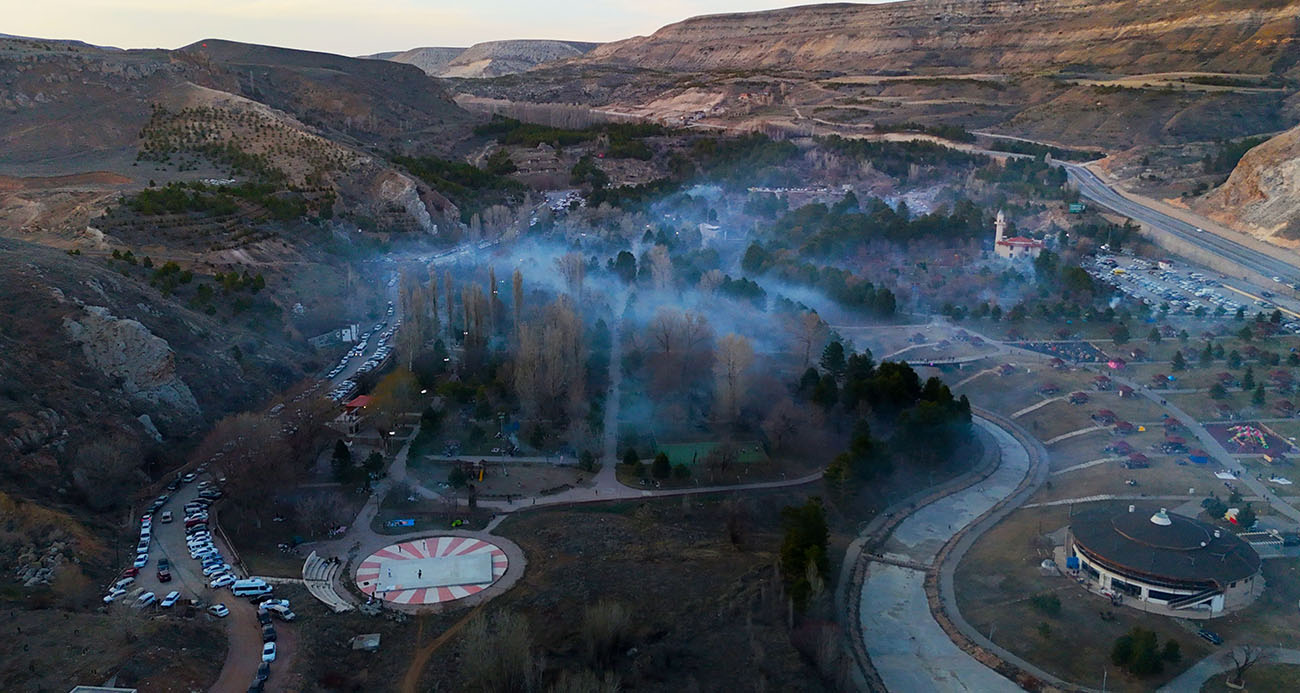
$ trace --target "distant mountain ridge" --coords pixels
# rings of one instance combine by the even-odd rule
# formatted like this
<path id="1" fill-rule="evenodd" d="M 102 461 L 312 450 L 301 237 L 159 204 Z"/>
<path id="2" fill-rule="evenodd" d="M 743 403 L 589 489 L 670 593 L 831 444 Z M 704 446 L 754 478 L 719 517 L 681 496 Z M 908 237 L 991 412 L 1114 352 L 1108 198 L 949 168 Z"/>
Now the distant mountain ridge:
<path id="1" fill-rule="evenodd" d="M 540 65 L 554 61 L 581 57 L 600 44 L 588 42 L 536 39 L 484 41 L 466 48 L 450 47 L 421 47 L 393 53 L 380 53 L 365 57 L 415 65 L 431 76 L 442 77 L 477 78 L 494 77 L 526 71 Z"/>
<path id="2" fill-rule="evenodd" d="M 759 12 L 699 16 L 661 28 L 651 35 L 604 44 L 587 53 L 583 61 L 674 71 L 747 70 L 775 69 L 868 72 L 946 68 L 1020 72 L 1051 67 L 1136 73 L 1179 70 L 1268 73 L 1291 71 L 1300 60 L 1300 1 L 1284 0 L 910 0 L 884 4 L 822 4 Z"/>

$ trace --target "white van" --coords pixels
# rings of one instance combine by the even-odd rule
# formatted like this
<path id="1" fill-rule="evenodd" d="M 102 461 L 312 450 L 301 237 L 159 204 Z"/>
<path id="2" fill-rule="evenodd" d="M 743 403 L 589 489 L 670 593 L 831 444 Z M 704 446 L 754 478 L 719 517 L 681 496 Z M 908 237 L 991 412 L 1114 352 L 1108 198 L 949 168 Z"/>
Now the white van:
<path id="1" fill-rule="evenodd" d="M 263 580 L 256 578 L 249 578 L 251 579 L 238 580 L 231 585 L 232 594 L 236 596 L 258 596 L 269 594 L 273 589 Z"/>
<path id="2" fill-rule="evenodd" d="M 272 593 L 272 587 L 268 585 L 256 586 L 245 586 L 241 587 L 236 584 L 232 586 L 232 593 L 236 596 L 255 597 Z"/>

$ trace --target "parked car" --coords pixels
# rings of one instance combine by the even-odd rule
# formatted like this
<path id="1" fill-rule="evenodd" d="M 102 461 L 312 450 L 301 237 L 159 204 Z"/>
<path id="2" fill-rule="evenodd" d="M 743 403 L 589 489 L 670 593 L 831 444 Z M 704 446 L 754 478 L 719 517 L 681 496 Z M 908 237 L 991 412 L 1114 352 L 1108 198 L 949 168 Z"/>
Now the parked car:
<path id="1" fill-rule="evenodd" d="M 122 596 L 126 594 L 126 590 L 117 588 L 110 591 L 103 599 L 103 603 L 108 604 L 113 602 Z M 269 614 L 266 619 L 270 619 Z"/>
<path id="2" fill-rule="evenodd" d="M 218 603 L 210 606 L 208 610 L 211 614 L 220 618 L 226 617 L 229 613 L 229 609 L 224 604 Z"/>
<path id="3" fill-rule="evenodd" d="M 1197 635 L 1211 643 L 1216 645 L 1220 645 L 1223 643 L 1223 639 L 1215 632 L 1203 628 L 1198 631 Z"/>
<path id="4" fill-rule="evenodd" d="M 261 610 L 258 610 L 257 617 L 260 625 L 265 626 L 271 624 L 272 618 L 269 612 Z"/>
<path id="5" fill-rule="evenodd" d="M 157 601 L 155 594 L 147 591 L 138 596 L 133 606 L 135 609 L 143 608 L 151 605 Z"/>
<path id="6" fill-rule="evenodd" d="M 171 523 L 173 520 L 173 515 L 171 511 L 163 511 L 160 516 L 159 519 L 161 523 Z"/>
<path id="7" fill-rule="evenodd" d="M 213 589 L 219 589 L 230 585 L 237 581 L 235 577 L 228 573 L 223 573 L 214 578 L 208 585 Z"/>
<path id="8" fill-rule="evenodd" d="M 165 608 L 169 608 L 176 604 L 180 597 L 179 591 L 170 591 L 163 599 L 160 603 L 160 607 Z"/>
<path id="9" fill-rule="evenodd" d="M 269 679 L 270 669 L 270 662 L 262 662 L 258 668 L 255 677 L 255 681 L 259 682 L 263 682 Z"/>
<path id="10" fill-rule="evenodd" d="M 132 567 L 139 568 L 144 568 L 148 561 L 148 553 L 141 553 L 137 555 Z"/>
<path id="11" fill-rule="evenodd" d="M 262 662 L 271 662 L 275 660 L 276 656 L 276 644 L 273 642 L 265 642 L 262 652 Z"/>
<path id="12" fill-rule="evenodd" d="M 273 626 L 269 624 L 262 625 L 262 636 L 264 643 L 271 642 L 275 642 L 277 638 L 275 630 Z"/>
<path id="13" fill-rule="evenodd" d="M 194 481 L 197 476 L 193 473 L 187 473 L 182 477 L 183 483 L 189 483 Z"/>

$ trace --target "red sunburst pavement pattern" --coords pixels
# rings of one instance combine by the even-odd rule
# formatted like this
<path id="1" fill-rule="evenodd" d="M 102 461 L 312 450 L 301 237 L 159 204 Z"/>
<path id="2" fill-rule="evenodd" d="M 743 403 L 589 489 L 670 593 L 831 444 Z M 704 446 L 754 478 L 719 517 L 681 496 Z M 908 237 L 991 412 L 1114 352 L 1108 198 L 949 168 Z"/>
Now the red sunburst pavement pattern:
<path id="1" fill-rule="evenodd" d="M 470 537 L 442 536 L 416 540 L 388 546 L 370 555 L 361 563 L 356 576 L 358 587 L 365 593 L 394 603 L 415 605 L 440 603 L 462 598 L 475 594 L 488 587 L 504 575 L 508 567 L 508 558 L 503 550 L 491 543 Z M 385 562 L 428 559 L 451 556 L 460 556 L 488 552 L 492 555 L 492 581 L 478 584 L 392 590 L 376 594 L 381 569 Z"/>

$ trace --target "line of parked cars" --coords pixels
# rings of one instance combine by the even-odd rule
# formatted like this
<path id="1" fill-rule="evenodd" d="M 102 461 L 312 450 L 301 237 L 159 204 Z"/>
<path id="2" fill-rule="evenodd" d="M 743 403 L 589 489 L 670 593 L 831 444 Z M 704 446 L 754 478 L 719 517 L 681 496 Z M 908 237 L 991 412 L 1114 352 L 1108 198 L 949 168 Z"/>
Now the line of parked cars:
<path id="1" fill-rule="evenodd" d="M 331 380 L 346 369 L 349 361 L 364 354 L 369 345 L 370 339 L 374 337 L 378 346 L 376 350 L 358 369 L 355 375 L 363 375 L 377 369 L 392 355 L 393 347 L 388 343 L 401 324 L 400 320 L 395 321 L 390 328 L 386 319 L 359 336 L 359 340 L 326 376 L 326 380 Z M 337 385 L 325 396 L 336 402 L 341 402 L 353 396 L 360 388 L 353 378 L 347 378 Z M 395 310 L 390 300 L 386 315 L 391 318 Z"/>
<path id="2" fill-rule="evenodd" d="M 273 622 L 273 615 L 285 621 L 294 621 L 297 617 L 290 608 L 289 601 L 285 599 L 276 599 L 269 596 L 270 587 L 266 586 L 268 594 L 261 594 L 253 597 L 253 601 L 257 604 L 257 616 L 262 635 L 263 647 L 259 667 L 252 683 L 248 689 L 248 693 L 261 693 L 270 673 L 270 667 L 277 655 L 276 643 L 278 638 Z"/>

